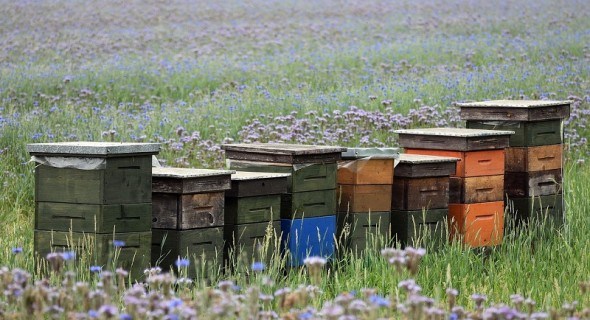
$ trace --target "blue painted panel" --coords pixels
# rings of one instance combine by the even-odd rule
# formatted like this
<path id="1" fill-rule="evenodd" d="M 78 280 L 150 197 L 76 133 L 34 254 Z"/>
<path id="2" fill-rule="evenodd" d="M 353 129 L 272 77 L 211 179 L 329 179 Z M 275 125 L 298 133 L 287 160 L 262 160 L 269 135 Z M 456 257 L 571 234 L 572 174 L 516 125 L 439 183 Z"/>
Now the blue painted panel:
<path id="1" fill-rule="evenodd" d="M 334 252 L 335 243 L 334 242 L 334 237 L 336 230 L 336 215 L 329 215 L 331 216 L 314 217 L 299 219 L 281 219 L 282 239 L 282 244 L 283 250 L 291 252 L 291 259 L 287 262 L 291 266 L 302 266 L 305 258 L 309 256 L 319 256 L 327 258 L 331 257 Z"/>

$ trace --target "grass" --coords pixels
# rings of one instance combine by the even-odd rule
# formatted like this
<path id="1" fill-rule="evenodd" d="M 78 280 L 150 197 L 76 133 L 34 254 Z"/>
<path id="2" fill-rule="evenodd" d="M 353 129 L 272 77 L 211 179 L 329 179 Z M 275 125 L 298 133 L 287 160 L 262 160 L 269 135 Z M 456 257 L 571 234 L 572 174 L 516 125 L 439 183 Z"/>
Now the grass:
<path id="1" fill-rule="evenodd" d="M 507 234 L 503 245 L 484 253 L 452 245 L 427 255 L 416 278 L 426 295 L 441 298 L 449 285 L 461 291 L 460 303 L 468 306 L 470 293 L 486 293 L 490 301 L 507 303 L 513 292 L 534 298 L 543 308 L 558 307 L 568 301 L 588 299 L 580 294 L 578 282 L 588 281 L 590 232 L 590 168 L 575 161 L 587 157 L 588 118 L 590 103 L 590 33 L 589 4 L 582 1 L 531 1 L 499 5 L 456 0 L 442 5 L 427 1 L 319 3 L 253 1 L 250 5 L 229 1 L 220 4 L 177 1 L 167 5 L 155 3 L 128 3 L 129 9 L 110 1 L 96 9 L 74 2 L 54 0 L 31 4 L 0 1 L 4 9 L 0 16 L 0 117 L 0 220 L 0 262 L 32 271 L 36 269 L 33 256 L 34 177 L 24 146 L 30 142 L 92 140 L 163 142 L 161 158 L 171 165 L 201 167 L 222 167 L 223 156 L 216 147 L 224 141 L 244 140 L 254 133 L 247 127 L 258 119 L 263 135 L 253 140 L 263 141 L 289 113 L 319 126 L 318 138 L 325 129 L 352 131 L 351 122 L 357 125 L 353 136 L 323 141 L 344 146 L 395 145 L 395 137 L 385 129 L 376 131 L 370 119 L 359 115 L 360 121 L 332 120 L 336 112 L 350 112 L 350 106 L 387 115 L 414 115 L 409 125 L 394 123 L 392 127 L 433 125 L 438 120 L 454 125 L 463 125 L 452 117 L 452 102 L 504 98 L 578 98 L 578 103 L 566 127 L 568 152 L 564 186 L 568 221 L 564 228 L 554 232 L 533 228 L 517 234 Z M 395 273 L 374 250 L 367 254 L 353 254 L 334 261 L 328 277 L 323 278 L 321 302 L 344 292 L 373 286 L 383 293 L 397 294 L 396 283 L 404 277 Z M 268 267 L 277 287 L 294 286 L 307 281 L 301 269 L 282 274 L 278 265 Z M 249 281 L 248 265 L 241 263 L 232 277 L 241 285 Z M 201 137 L 176 148 L 172 145 L 195 132 Z M 324 113 L 331 117 L 326 125 L 315 121 Z M 12 247 L 24 247 L 24 255 L 12 255 Z M 295 134 L 290 142 L 312 141 Z M 86 266 L 79 266 L 79 275 L 86 274 Z"/>

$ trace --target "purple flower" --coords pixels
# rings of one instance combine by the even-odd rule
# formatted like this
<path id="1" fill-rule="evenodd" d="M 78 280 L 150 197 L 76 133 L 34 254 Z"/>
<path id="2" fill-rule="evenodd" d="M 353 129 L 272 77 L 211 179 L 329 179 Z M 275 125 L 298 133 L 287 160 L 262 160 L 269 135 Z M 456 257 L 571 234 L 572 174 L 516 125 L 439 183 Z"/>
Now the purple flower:
<path id="1" fill-rule="evenodd" d="M 185 268 L 189 266 L 190 264 L 190 263 L 189 259 L 179 257 L 176 261 L 175 264 L 178 268 Z"/>
<path id="2" fill-rule="evenodd" d="M 12 248 L 12 253 L 15 254 L 21 253 L 23 252 L 23 248 L 21 247 L 16 247 Z"/>
<path id="3" fill-rule="evenodd" d="M 251 267 L 253 272 L 260 272 L 264 270 L 265 268 L 265 266 L 263 262 L 254 262 Z"/>
<path id="4" fill-rule="evenodd" d="M 381 307 L 389 307 L 391 304 L 389 300 L 381 296 L 377 295 L 371 295 L 373 296 L 369 297 L 369 301 L 374 305 Z"/>
<path id="5" fill-rule="evenodd" d="M 125 242 L 121 240 L 114 240 L 113 242 L 113 246 L 116 247 L 116 248 L 125 246 Z"/>
<path id="6" fill-rule="evenodd" d="M 89 268 L 91 273 L 98 273 L 102 271 L 102 266 L 94 265 L 95 266 L 90 266 L 90 268 Z"/>
<path id="7" fill-rule="evenodd" d="M 63 252 L 62 255 L 63 259 L 66 260 L 66 261 L 75 259 L 76 255 L 74 251 L 65 251 L 67 252 Z"/>
<path id="8" fill-rule="evenodd" d="M 119 317 L 120 320 L 131 320 L 134 318 L 131 315 L 127 314 L 121 314 Z"/>

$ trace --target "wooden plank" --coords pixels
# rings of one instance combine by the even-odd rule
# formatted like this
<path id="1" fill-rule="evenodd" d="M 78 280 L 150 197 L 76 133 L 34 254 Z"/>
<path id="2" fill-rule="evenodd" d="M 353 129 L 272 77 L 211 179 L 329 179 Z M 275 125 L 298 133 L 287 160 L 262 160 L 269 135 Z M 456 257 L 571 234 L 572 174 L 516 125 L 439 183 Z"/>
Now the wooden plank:
<path id="1" fill-rule="evenodd" d="M 224 224 L 224 192 L 206 192 L 208 193 L 186 194 L 180 195 L 174 194 L 154 193 L 153 200 L 153 218 L 152 227 L 156 228 L 173 229 L 180 230 L 221 226 Z"/>
<path id="2" fill-rule="evenodd" d="M 372 211 L 376 212 L 385 211 L 390 211 L 392 202 L 392 185 L 355 185 L 357 184 L 349 185 L 340 184 L 338 190 L 338 195 L 339 199 L 338 204 L 338 211 L 343 212 L 357 213 L 358 212 L 368 212 Z"/>
<path id="3" fill-rule="evenodd" d="M 524 147 L 559 144 L 563 143 L 562 120 L 550 120 L 546 121 L 525 122 L 517 121 L 467 121 L 467 128 L 498 130 L 510 130 L 515 131 L 515 134 L 510 136 L 510 140 L 509 142 L 511 147 Z"/>
<path id="4" fill-rule="evenodd" d="M 228 159 L 279 163 L 298 164 L 321 163 L 334 163 L 341 159 L 341 152 L 346 151 L 346 148 L 326 146 L 298 145 L 294 144 L 254 143 L 252 144 L 226 144 L 222 145 Z"/>
<path id="5" fill-rule="evenodd" d="M 466 178 L 454 177 L 451 178 L 449 198 L 449 203 L 474 203 L 485 202 L 502 201 L 504 198 L 504 175 L 498 175 L 494 176 L 470 177 Z"/>
<path id="6" fill-rule="evenodd" d="M 194 277 L 196 273 L 195 261 L 206 261 L 219 267 L 223 266 L 223 252 L 224 248 L 223 227 L 212 227 L 210 228 L 205 228 L 186 230 L 153 229 L 153 239 L 151 243 L 152 253 L 151 259 L 152 265 L 158 265 L 164 270 L 169 270 L 175 267 L 175 262 L 179 257 L 189 259 L 190 263 L 188 270 L 189 277 Z"/>
<path id="7" fill-rule="evenodd" d="M 564 119 L 569 117 L 571 105 L 571 101 L 526 100 L 496 100 L 491 101 L 463 103 L 456 104 L 461 108 L 460 115 L 463 120 L 482 120 L 521 121 L 539 121 L 553 119 Z"/>
<path id="8" fill-rule="evenodd" d="M 193 193 L 217 192 L 231 189 L 231 175 L 235 171 L 227 170 L 193 169 L 189 168 L 154 168 L 152 174 L 152 188 L 153 192 L 164 193 L 180 193 L 184 194 Z"/>
<path id="9" fill-rule="evenodd" d="M 76 232 L 98 233 L 129 232 L 143 232 L 151 230 L 151 216 L 152 208 L 151 203 L 135 204 L 107 205 L 79 204 L 44 202 L 37 202 L 35 216 L 35 229 L 40 230 L 71 231 Z"/>
<path id="10" fill-rule="evenodd" d="M 497 150 L 474 151 L 464 152 L 444 150 L 412 149 L 405 149 L 406 153 L 411 154 L 451 157 L 460 159 L 457 163 L 456 172 L 455 176 L 464 177 L 486 176 L 503 174 L 505 165 L 505 153 L 503 149 Z"/>
<path id="11" fill-rule="evenodd" d="M 34 235 L 34 252 L 44 259 L 49 252 L 60 252 L 73 250 L 76 254 L 76 258 L 79 259 L 83 256 L 87 258 L 90 265 L 98 265 L 107 268 L 115 255 L 115 250 L 118 258 L 116 262 L 117 266 L 129 271 L 132 281 L 141 280 L 143 277 L 143 270 L 150 266 L 151 252 L 151 231 L 147 232 L 137 232 L 109 234 L 99 234 L 56 231 L 35 230 Z M 116 248 L 112 245 L 114 240 L 121 241 L 125 244 Z"/>
<path id="12" fill-rule="evenodd" d="M 449 197 L 449 177 L 436 177 L 432 178 L 395 178 L 392 193 L 392 210 L 415 210 L 430 209 L 447 208 Z"/>
<path id="13" fill-rule="evenodd" d="M 522 198 L 510 198 L 508 201 L 508 205 L 509 211 L 517 223 L 542 223 L 550 227 L 559 227 L 563 225 L 565 221 L 563 197 L 562 195 L 551 195 L 549 196 L 532 197 Z"/>
<path id="14" fill-rule="evenodd" d="M 281 201 L 281 194 L 272 195 L 232 198 L 230 197 L 226 198 L 225 219 L 225 223 L 233 225 L 249 223 L 266 222 L 280 219 Z"/>
<path id="15" fill-rule="evenodd" d="M 226 256 L 229 261 L 230 265 L 235 264 L 238 260 L 248 265 L 255 261 L 269 264 L 272 258 L 279 258 L 281 226 L 280 221 L 274 221 L 270 223 L 264 222 L 235 225 L 226 225 L 225 230 Z"/>
<path id="16" fill-rule="evenodd" d="M 336 216 L 331 214 L 330 216 L 314 217 L 299 219 L 281 219 L 282 243 L 283 251 L 287 253 L 287 266 L 302 266 L 305 258 L 309 256 L 317 256 L 329 258 L 333 255 L 335 246 Z"/>
<path id="17" fill-rule="evenodd" d="M 283 194 L 281 202 L 281 219 L 284 219 L 316 217 L 330 215 L 334 215 L 337 210 L 337 192 L 335 188 L 330 190 L 321 190 L 305 192 L 301 192 L 288 194 Z"/>
<path id="18" fill-rule="evenodd" d="M 402 247 L 408 246 L 419 247 L 429 247 L 435 249 L 439 248 L 447 241 L 447 229 L 446 225 L 448 213 L 448 209 L 437 209 L 433 210 L 426 210 L 404 211 L 396 210 L 392 211 L 391 220 L 392 235 L 395 241 L 399 241 Z"/>
<path id="19" fill-rule="evenodd" d="M 256 172 L 238 171 L 232 175 L 231 190 L 226 191 L 226 197 L 248 197 L 283 194 L 287 192 L 288 179 L 290 178 L 290 173 L 272 173 Z"/>
<path id="20" fill-rule="evenodd" d="M 557 169 L 555 170 L 529 172 L 507 172 L 505 176 L 505 192 L 510 197 L 528 197 L 549 195 L 560 194 L 562 190 L 562 169 Z"/>
<path id="21" fill-rule="evenodd" d="M 427 128 L 425 129 L 416 129 L 396 130 L 395 132 L 399 134 L 399 144 L 405 148 L 442 150 L 461 151 L 468 151 L 487 150 L 502 149 L 509 146 L 509 136 L 515 132 L 511 131 L 487 130 L 475 129 L 453 128 Z"/>
<path id="22" fill-rule="evenodd" d="M 390 221 L 391 211 L 385 212 L 373 212 L 353 213 L 339 212 L 337 216 L 338 228 L 337 236 L 338 242 L 343 244 L 355 252 L 363 251 L 368 248 L 373 249 L 380 249 L 386 245 L 388 245 L 391 238 L 390 231 Z"/>
<path id="23" fill-rule="evenodd" d="M 382 184 L 392 184 L 394 175 L 394 159 L 357 159 L 359 160 L 341 161 L 338 164 L 337 178 L 338 184 L 346 184 L 350 185 L 355 184 L 373 185 Z"/>
<path id="24" fill-rule="evenodd" d="M 119 157 L 125 157 L 143 155 L 156 155 L 160 150 L 160 143 L 136 143 L 114 142 L 77 141 L 76 141 L 70 142 L 46 143 L 36 143 L 27 145 L 27 150 L 31 155 L 57 157 L 61 156 L 68 157 L 102 158 Z"/>
<path id="25" fill-rule="evenodd" d="M 457 163 L 460 159 L 456 158 L 423 155 L 417 154 L 406 154 L 408 153 L 400 155 L 398 164 L 395 168 L 394 175 L 396 177 L 417 178 L 418 177 L 434 177 L 455 175 Z"/>
<path id="26" fill-rule="evenodd" d="M 552 145 L 532 147 L 511 147 L 506 149 L 506 171 L 513 172 L 523 172 L 542 171 L 558 169 L 562 168 L 563 162 L 563 145 L 558 144 L 556 145 Z"/>
<path id="27" fill-rule="evenodd" d="M 104 197 L 104 204 L 139 203 L 151 202 L 151 178 L 152 160 L 151 156 L 141 156 L 143 157 L 117 158 L 107 159 L 107 167 L 104 176 L 104 185 L 103 189 Z"/>
<path id="28" fill-rule="evenodd" d="M 503 236 L 504 222 L 504 205 L 503 201 L 468 204 L 449 204 L 449 226 L 451 238 L 473 247 L 492 246 L 501 244 Z"/>
<path id="29" fill-rule="evenodd" d="M 291 174 L 287 181 L 287 192 L 289 193 L 310 191 L 319 190 L 332 189 L 336 188 L 336 184 L 337 166 L 336 162 L 330 163 L 308 164 L 290 165 L 232 160 L 230 163 L 230 168 L 236 170 L 258 172 L 283 173 L 287 173 Z"/>

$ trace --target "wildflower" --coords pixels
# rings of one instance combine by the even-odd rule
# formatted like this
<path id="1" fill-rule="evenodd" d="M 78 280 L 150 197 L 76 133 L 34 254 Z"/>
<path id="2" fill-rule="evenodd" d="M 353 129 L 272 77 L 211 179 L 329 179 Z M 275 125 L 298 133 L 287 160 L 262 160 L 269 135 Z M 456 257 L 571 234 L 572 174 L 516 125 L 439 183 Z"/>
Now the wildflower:
<path id="1" fill-rule="evenodd" d="M 91 273 L 98 273 L 102 271 L 102 266 L 94 265 L 95 266 L 90 266 L 90 268 L 89 268 Z"/>
<path id="2" fill-rule="evenodd" d="M 483 303 L 483 302 L 487 300 L 487 298 L 485 295 L 477 294 L 473 294 L 472 293 L 471 298 L 474 302 L 475 303 L 477 308 L 481 308 Z"/>
<path id="3" fill-rule="evenodd" d="M 107 304 L 105 305 L 103 305 L 99 308 L 98 313 L 105 316 L 108 319 L 113 317 L 117 315 L 118 314 L 118 310 L 115 306 Z"/>
<path id="4" fill-rule="evenodd" d="M 387 299 L 379 295 L 374 295 L 369 298 L 369 302 L 376 306 L 381 307 L 389 307 L 391 304 L 391 302 Z"/>
<path id="5" fill-rule="evenodd" d="M 66 261 L 75 259 L 76 255 L 74 251 L 65 251 L 67 252 L 63 252 L 62 255 L 63 259 Z"/>
<path id="6" fill-rule="evenodd" d="M 133 320 L 133 317 L 131 315 L 124 313 L 125 314 L 122 314 L 119 316 L 119 320 Z"/>
<path id="7" fill-rule="evenodd" d="M 458 292 L 457 290 L 452 288 L 448 288 L 446 291 L 447 297 L 447 301 L 449 305 L 449 309 L 451 309 L 455 306 L 456 300 L 457 295 L 458 297 Z"/>
<path id="8" fill-rule="evenodd" d="M 125 246 L 125 242 L 121 240 L 114 240 L 113 242 L 113 246 L 117 248 L 119 248 Z"/>
<path id="9" fill-rule="evenodd" d="M 264 270 L 265 268 L 265 266 L 263 262 L 255 262 L 251 264 L 252 271 L 256 272 L 260 272 Z"/>
<path id="10" fill-rule="evenodd" d="M 14 254 L 18 254 L 23 252 L 23 248 L 21 247 L 16 247 L 12 248 L 12 253 Z"/>
<path id="11" fill-rule="evenodd" d="M 178 268 L 185 268 L 189 266 L 190 264 L 190 263 L 189 259 L 179 257 L 176 261 L 175 264 Z"/>

